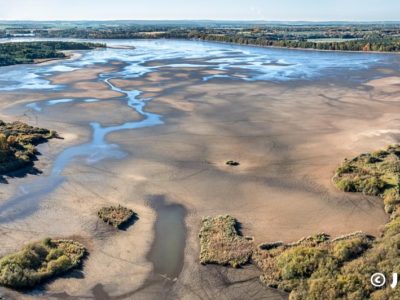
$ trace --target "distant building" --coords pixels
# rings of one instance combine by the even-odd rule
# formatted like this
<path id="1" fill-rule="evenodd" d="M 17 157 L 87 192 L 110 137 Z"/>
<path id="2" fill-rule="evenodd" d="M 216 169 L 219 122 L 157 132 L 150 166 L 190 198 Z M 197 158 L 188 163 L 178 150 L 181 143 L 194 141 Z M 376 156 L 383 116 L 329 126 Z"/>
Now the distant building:
<path id="1" fill-rule="evenodd" d="M 35 33 L 33 31 L 29 31 L 13 30 L 7 30 L 6 32 L 6 36 L 11 37 L 35 37 Z"/>

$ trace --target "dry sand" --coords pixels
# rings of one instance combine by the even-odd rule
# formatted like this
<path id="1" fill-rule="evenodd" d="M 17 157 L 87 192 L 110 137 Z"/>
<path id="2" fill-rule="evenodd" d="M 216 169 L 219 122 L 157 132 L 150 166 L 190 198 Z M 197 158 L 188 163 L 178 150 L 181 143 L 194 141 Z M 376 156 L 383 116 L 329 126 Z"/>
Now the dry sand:
<path id="1" fill-rule="evenodd" d="M 335 189 L 330 182 L 333 172 L 343 158 L 378 149 L 390 143 L 399 142 L 399 119 L 395 112 L 400 110 L 399 76 L 376 80 L 363 85 L 350 86 L 323 82 L 289 83 L 248 82 L 224 80 L 202 82 L 203 70 L 165 68 L 138 79 L 113 81 L 118 87 L 138 89 L 153 97 L 146 110 L 162 115 L 166 124 L 162 126 L 117 132 L 107 136 L 110 142 L 119 144 L 128 155 L 125 159 L 105 161 L 92 166 L 72 164 L 64 172 L 65 182 L 41 201 L 39 209 L 27 218 L 1 225 L 2 241 L 0 255 L 13 251 L 27 242 L 47 236 L 76 236 L 88 246 L 90 254 L 84 265 L 83 273 L 77 272 L 46 285 L 45 295 L 68 299 L 94 298 L 99 299 L 244 299 L 284 299 L 287 295 L 263 287 L 258 280 L 259 273 L 253 266 L 238 270 L 214 266 L 200 266 L 198 260 L 198 234 L 201 217 L 208 215 L 231 214 L 241 222 L 243 234 L 254 236 L 256 242 L 293 241 L 310 234 L 324 232 L 334 236 L 360 230 L 377 236 L 387 220 L 381 200 L 377 198 L 345 194 Z M 62 74 L 51 78 L 53 82 L 67 84 L 70 89 L 52 94 L 1 94 L 1 113 L 9 119 L 20 116 L 22 103 L 63 94 L 62 98 L 102 96 L 116 98 L 110 102 L 61 105 L 49 115 L 36 115 L 36 124 L 57 130 L 68 139 L 52 141 L 41 148 L 43 155 L 37 165 L 46 175 L 56 154 L 63 148 L 89 140 L 90 132 L 87 123 L 94 119 L 105 124 L 112 124 L 139 118 L 118 97 L 118 93 L 108 91 L 104 84 L 96 81 L 96 74 L 112 67 L 98 66 L 92 68 Z M 183 269 L 177 280 L 160 283 L 160 274 L 151 275 L 153 266 L 146 258 L 153 242 L 156 213 L 149 204 L 149 197 L 161 194 L 168 203 L 182 204 L 187 212 L 185 220 L 187 233 Z M 123 204 L 139 213 L 139 221 L 126 231 L 118 232 L 101 223 L 96 216 L 96 209 L 108 204 Z M 10 180 L 10 184 L 2 189 L 2 202 L 13 192 L 17 184 L 34 180 L 35 176 L 30 175 L 25 178 Z M 32 295 L 0 289 L 15 298 L 36 298 Z M 240 167 L 229 167 L 224 164 L 228 159 L 241 162 Z"/>

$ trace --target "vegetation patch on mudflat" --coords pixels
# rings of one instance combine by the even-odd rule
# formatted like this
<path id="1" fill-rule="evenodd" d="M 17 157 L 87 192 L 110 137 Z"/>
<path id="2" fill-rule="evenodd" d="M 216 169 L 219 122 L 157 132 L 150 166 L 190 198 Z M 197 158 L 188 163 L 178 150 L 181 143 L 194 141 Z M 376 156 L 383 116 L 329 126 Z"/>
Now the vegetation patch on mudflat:
<path id="1" fill-rule="evenodd" d="M 0 43 L 0 66 L 3 66 L 19 64 L 29 64 L 45 59 L 62 59 L 67 57 L 67 55 L 60 51 L 67 50 L 87 50 L 106 47 L 105 44 L 81 42 L 46 41 L 41 41 L 37 42 L 20 42 Z"/>
<path id="2" fill-rule="evenodd" d="M 242 237 L 238 232 L 237 227 L 237 223 L 235 219 L 228 215 L 223 216 L 211 217 L 203 218 L 201 230 L 199 235 L 201 248 L 200 257 L 200 262 L 204 264 L 211 263 L 225 265 L 229 265 L 236 267 L 245 264 L 249 261 L 254 246 L 251 238 Z"/>
<path id="3" fill-rule="evenodd" d="M 361 232 L 354 233 L 333 239 L 323 233 L 301 239 L 297 242 L 288 244 L 281 242 L 266 243 L 256 246 L 252 243 L 253 247 L 246 252 L 247 261 L 253 262 L 262 271 L 261 281 L 269 286 L 289 292 L 291 300 L 345 299 L 354 300 L 374 299 L 381 300 L 400 299 L 400 289 L 392 289 L 389 282 L 380 288 L 374 287 L 371 283 L 371 276 L 376 273 L 382 273 L 390 280 L 392 273 L 400 269 L 400 227 L 399 168 L 400 146 L 396 145 L 371 154 L 362 154 L 350 160 L 346 160 L 337 171 L 333 181 L 341 190 L 349 192 L 362 192 L 368 195 L 380 196 L 384 199 L 386 211 L 391 213 L 390 221 L 386 224 L 381 236 L 376 239 Z M 232 238 L 217 238 L 204 241 L 200 232 L 201 252 L 200 258 L 203 263 L 214 263 L 227 264 L 226 248 L 235 252 L 236 242 L 234 238 L 235 234 L 229 226 L 221 226 L 220 222 L 210 222 L 207 231 L 212 232 L 217 236 L 231 236 Z M 202 259 L 204 249 L 210 252 L 212 259 L 206 260 Z M 227 224 L 235 224 L 235 219 L 226 215 Z M 234 257 L 242 252 L 239 251 L 227 257 Z M 206 219 L 214 220 L 220 217 Z M 226 258 L 218 260 L 214 258 Z"/>
<path id="4" fill-rule="evenodd" d="M 104 207 L 98 211 L 98 215 L 100 219 L 104 221 L 106 223 L 113 226 L 114 227 L 120 229 L 124 227 L 131 222 L 136 220 L 137 218 L 137 214 L 132 210 L 127 208 L 120 205 L 116 206 Z"/>
<path id="5" fill-rule="evenodd" d="M 42 241 L 29 244 L 25 246 L 19 251 L 15 253 L 7 255 L 0 259 L 0 285 L 16 289 L 24 289 L 31 288 L 42 282 L 55 276 L 60 275 L 77 267 L 80 265 L 86 253 L 85 247 L 76 241 L 68 240 L 59 240 L 46 238 Z"/>
<path id="6" fill-rule="evenodd" d="M 236 267 L 252 261 L 262 272 L 261 281 L 270 287 L 276 288 L 290 293 L 290 299 L 352 299 L 356 300 L 371 299 L 400 299 L 400 291 L 389 286 L 378 289 L 371 285 L 370 278 L 373 273 L 381 272 L 390 277 L 393 271 L 400 269 L 400 217 L 394 215 L 392 220 L 386 225 L 383 236 L 376 239 L 360 231 L 333 239 L 323 233 L 304 238 L 294 243 L 286 244 L 282 242 L 264 243 L 257 246 L 253 242 L 238 235 L 234 228 L 236 220 L 230 216 L 206 217 L 203 221 L 203 225 L 200 232 L 200 241 L 201 247 L 200 260 L 202 264 L 213 263 L 223 265 L 231 265 Z"/>
<path id="7" fill-rule="evenodd" d="M 6 123 L 0 120 L 0 176 L 20 169 L 32 165 L 37 158 L 38 151 L 35 146 L 41 143 L 47 142 L 50 138 L 58 138 L 58 134 L 54 131 L 52 131 L 42 128 L 33 127 L 21 122 Z"/>
<path id="8" fill-rule="evenodd" d="M 380 196 L 384 201 L 385 209 L 388 213 L 392 213 L 400 202 L 400 145 L 393 145 L 381 150 L 371 153 L 362 154 L 349 160 L 347 158 L 337 170 L 333 180 L 336 186 L 341 190 L 347 192 L 361 192 L 367 195 L 376 196 Z"/>

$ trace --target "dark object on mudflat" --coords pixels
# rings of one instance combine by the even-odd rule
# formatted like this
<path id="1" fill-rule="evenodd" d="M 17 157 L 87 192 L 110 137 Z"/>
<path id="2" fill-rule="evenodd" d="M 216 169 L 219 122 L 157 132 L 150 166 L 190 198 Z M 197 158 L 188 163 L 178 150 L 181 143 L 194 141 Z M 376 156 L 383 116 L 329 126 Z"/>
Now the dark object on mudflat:
<path id="1" fill-rule="evenodd" d="M 233 166 L 239 166 L 240 164 L 241 163 L 231 160 L 229 161 L 228 162 L 227 160 L 226 165 Z"/>
<path id="2" fill-rule="evenodd" d="M 99 210 L 98 213 L 99 218 L 109 225 L 111 225 L 116 228 L 121 229 L 126 225 L 128 225 L 131 221 L 135 221 L 137 218 L 137 214 L 132 210 L 127 208 L 120 205 L 116 206 L 104 207 Z"/>
<path id="3" fill-rule="evenodd" d="M 35 146 L 42 143 L 46 142 L 50 139 L 55 138 L 59 138 L 58 134 L 54 131 L 52 131 L 42 128 L 33 127 L 21 122 L 6 123 L 0 120 L 0 176 L 20 169 L 33 164 L 37 157 L 38 152 Z"/>
<path id="4" fill-rule="evenodd" d="M 76 241 L 70 240 L 58 240 L 47 238 L 44 240 L 26 245 L 19 251 L 0 258 L 0 285 L 16 289 L 23 289 L 32 288 L 46 280 L 65 273 L 81 265 L 81 263 L 86 253 L 85 247 Z"/>

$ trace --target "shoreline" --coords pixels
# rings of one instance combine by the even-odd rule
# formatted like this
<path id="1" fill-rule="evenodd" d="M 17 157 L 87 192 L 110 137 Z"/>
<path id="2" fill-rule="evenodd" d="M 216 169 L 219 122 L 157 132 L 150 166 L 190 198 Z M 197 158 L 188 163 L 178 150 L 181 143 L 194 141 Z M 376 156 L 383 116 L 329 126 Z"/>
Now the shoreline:
<path id="1" fill-rule="evenodd" d="M 213 43 L 230 45 L 247 46 L 259 48 L 272 49 L 292 50 L 305 51 L 312 51 L 321 52 L 336 53 L 334 52 L 343 53 L 348 53 L 369 54 L 389 54 L 400 55 L 400 52 L 394 52 L 396 51 L 391 52 L 385 51 L 365 51 L 353 50 L 355 51 L 349 50 L 327 50 L 323 49 L 307 48 L 296 48 L 292 47 L 274 46 L 267 46 L 252 44 L 244 44 L 232 42 L 215 41 L 211 40 L 195 39 L 182 39 L 183 40 L 191 41 L 190 40 L 196 41 L 209 42 Z M 181 40 L 181 39 L 177 39 L 177 40 Z"/>
<path id="2" fill-rule="evenodd" d="M 49 38 L 48 41 L 62 41 L 66 39 L 86 40 L 107 41 L 119 41 L 117 40 L 126 41 L 150 41 L 154 40 L 187 41 L 204 42 L 220 44 L 229 45 L 244 46 L 268 49 L 276 49 L 289 50 L 306 51 L 324 52 L 333 53 L 347 53 L 370 54 L 385 54 L 400 55 L 400 52 L 392 51 L 376 51 L 344 50 L 330 50 L 310 48 L 301 48 L 277 46 L 269 46 L 253 44 L 244 44 L 232 42 L 217 41 L 204 39 L 188 38 L 168 38 L 163 37 L 159 38 L 105 38 L 101 39 L 89 38 Z M 106 48 L 117 49 L 136 49 L 136 46 L 112 45 L 110 46 L 106 44 Z M 61 60 L 64 58 L 56 59 L 48 59 L 51 60 Z M 39 36 L 38 39 L 42 39 Z"/>

